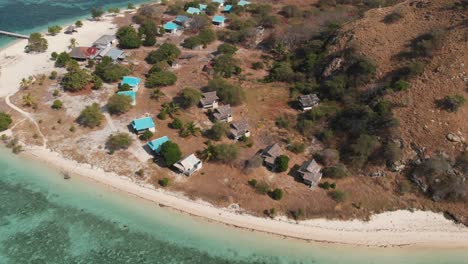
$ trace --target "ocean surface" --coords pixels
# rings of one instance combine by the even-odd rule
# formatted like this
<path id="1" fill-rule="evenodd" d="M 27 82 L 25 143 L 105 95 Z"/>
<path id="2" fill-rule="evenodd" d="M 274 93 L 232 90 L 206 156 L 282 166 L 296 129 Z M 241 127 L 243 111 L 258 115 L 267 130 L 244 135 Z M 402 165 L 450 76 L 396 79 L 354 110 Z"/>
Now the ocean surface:
<path id="1" fill-rule="evenodd" d="M 73 23 L 78 19 L 85 19 L 90 16 L 90 10 L 95 7 L 100 7 L 106 10 L 109 7 L 126 7 L 129 2 L 136 4 L 151 1 L 135 0 L 46 0 L 0 0 L 0 30 L 26 34 L 33 32 L 44 31 L 48 26 L 61 24 Z M 8 37 L 0 36 L 0 48 L 14 41 L 15 39 Z"/>
<path id="2" fill-rule="evenodd" d="M 362 247 L 313 243 L 235 228 L 188 215 L 114 190 L 83 177 L 75 176 L 66 181 L 60 173 L 33 161 L 15 156 L 0 148 L 0 263 L 84 263 L 88 264 L 123 263 L 204 263 L 311 263 L 326 264 L 343 263 L 352 264 L 356 263 L 403 264 L 467 263 L 468 253 L 462 250 L 370 249 Z"/>

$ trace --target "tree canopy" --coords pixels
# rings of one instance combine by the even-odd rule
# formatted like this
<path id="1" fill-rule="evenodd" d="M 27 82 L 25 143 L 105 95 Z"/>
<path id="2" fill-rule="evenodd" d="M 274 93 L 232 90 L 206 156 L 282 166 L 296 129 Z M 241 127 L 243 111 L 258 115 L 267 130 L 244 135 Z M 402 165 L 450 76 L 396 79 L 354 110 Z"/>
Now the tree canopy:
<path id="1" fill-rule="evenodd" d="M 181 159 L 182 154 L 178 145 L 171 141 L 169 141 L 164 143 L 161 147 L 161 148 L 160 152 L 163 158 L 165 165 L 169 167 L 176 163 L 177 162 Z"/>
<path id="2" fill-rule="evenodd" d="M 132 137 L 127 133 L 119 133 L 114 135 L 110 135 L 106 142 L 106 148 L 111 152 L 113 152 L 119 150 L 123 150 L 128 149 L 131 145 L 133 141 Z"/>
<path id="3" fill-rule="evenodd" d="M 152 88 L 166 86 L 172 85 L 177 81 L 177 77 L 174 73 L 166 71 L 162 71 L 160 72 L 155 72 L 150 74 L 146 80 L 145 85 L 148 88 Z"/>
<path id="4" fill-rule="evenodd" d="M 245 94 L 241 87 L 230 83 L 225 80 L 221 78 L 217 78 L 210 80 L 206 88 L 207 91 L 216 91 L 218 96 L 220 100 L 227 104 L 235 105 L 239 105 L 243 102 L 245 98 Z"/>
<path id="5" fill-rule="evenodd" d="M 127 49 L 132 49 L 139 48 L 142 44 L 141 38 L 138 32 L 131 26 L 124 26 L 119 28 L 116 34 L 116 36 L 119 41 L 119 47 Z"/>
<path id="6" fill-rule="evenodd" d="M 0 112 L 0 132 L 4 131 L 8 129 L 12 123 L 12 119 L 10 115 L 4 112 Z"/>
<path id="7" fill-rule="evenodd" d="M 163 43 L 157 50 L 150 52 L 146 58 L 147 63 L 153 64 L 164 61 L 171 65 L 180 55 L 181 53 L 180 49 L 175 45 L 171 43 Z"/>
<path id="8" fill-rule="evenodd" d="M 111 96 L 108 101 L 107 106 L 110 113 L 116 115 L 122 114 L 130 110 L 132 106 L 132 98 L 126 95 L 118 94 L 114 94 L 116 95 Z"/>
<path id="9" fill-rule="evenodd" d="M 93 128 L 99 126 L 104 118 L 104 116 L 101 112 L 100 107 L 97 103 L 95 103 L 89 106 L 88 106 L 83 110 L 82 111 L 77 119 L 77 122 L 81 125 L 86 127 Z"/>
<path id="10" fill-rule="evenodd" d="M 30 52 L 44 52 L 46 51 L 48 47 L 48 43 L 41 33 L 31 33 L 30 36 L 28 40 L 28 44 L 25 48 L 25 51 L 29 53 Z"/>
<path id="11" fill-rule="evenodd" d="M 202 96 L 200 91 L 192 88 L 184 88 L 181 93 L 180 98 L 180 103 L 181 107 L 185 108 L 189 108 L 198 104 Z"/>
<path id="12" fill-rule="evenodd" d="M 101 61 L 101 62 L 96 65 L 94 73 L 102 79 L 103 81 L 108 82 L 116 82 L 126 75 L 128 75 L 130 71 L 126 68 L 118 64 L 113 63 L 112 59 L 109 57 L 105 56 Z"/>
<path id="13" fill-rule="evenodd" d="M 64 75 L 62 79 L 61 84 L 65 91 L 73 92 L 77 92 L 82 90 L 86 88 L 87 84 L 88 86 L 93 79 L 93 78 L 89 71 L 85 69 L 81 69 L 77 68 L 79 69 L 72 69 Z"/>

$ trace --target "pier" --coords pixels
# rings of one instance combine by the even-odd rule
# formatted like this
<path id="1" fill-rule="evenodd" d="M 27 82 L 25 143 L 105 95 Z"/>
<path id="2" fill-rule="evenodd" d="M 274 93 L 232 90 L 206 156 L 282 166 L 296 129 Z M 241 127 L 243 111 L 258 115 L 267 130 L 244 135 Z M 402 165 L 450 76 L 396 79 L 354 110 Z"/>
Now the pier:
<path id="1" fill-rule="evenodd" d="M 0 30 L 0 35 L 5 35 L 11 37 L 21 38 L 25 39 L 29 39 L 29 36 L 28 35 L 24 35 L 16 33 L 4 31 Z"/>

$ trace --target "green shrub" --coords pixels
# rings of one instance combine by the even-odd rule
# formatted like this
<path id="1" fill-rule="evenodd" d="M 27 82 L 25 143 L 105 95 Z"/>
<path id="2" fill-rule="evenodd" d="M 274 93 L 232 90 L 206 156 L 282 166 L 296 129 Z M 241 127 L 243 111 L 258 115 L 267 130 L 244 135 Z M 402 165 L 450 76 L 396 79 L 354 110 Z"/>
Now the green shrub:
<path id="1" fill-rule="evenodd" d="M 96 65 L 94 73 L 98 76 L 104 81 L 109 83 L 112 82 L 116 82 L 118 81 L 130 73 L 129 69 L 126 68 L 118 64 L 114 63 L 113 62 L 111 58 L 107 56 L 105 56 L 101 61 L 101 62 Z"/>
<path id="2" fill-rule="evenodd" d="M 201 45 L 202 44 L 201 41 L 198 36 L 192 36 L 194 37 L 189 37 L 185 39 L 181 46 L 188 49 L 193 49 Z"/>
<path id="3" fill-rule="evenodd" d="M 255 190 L 258 194 L 265 195 L 269 192 L 270 188 L 268 184 L 264 181 L 258 181 L 255 186 Z"/>
<path id="4" fill-rule="evenodd" d="M 399 80 L 394 83 L 393 82 L 392 88 L 393 90 L 398 91 L 402 91 L 407 90 L 410 86 L 409 82 L 408 82 L 404 80 Z"/>
<path id="5" fill-rule="evenodd" d="M 456 94 L 458 95 L 446 96 L 442 99 L 436 101 L 437 106 L 449 112 L 455 112 L 461 107 L 465 104 L 465 100 L 464 96 L 460 95 Z"/>
<path id="6" fill-rule="evenodd" d="M 280 155 L 275 159 L 275 163 L 276 171 L 279 172 L 284 172 L 288 170 L 289 164 L 289 157 L 288 157 L 284 155 Z"/>
<path id="7" fill-rule="evenodd" d="M 201 43 L 205 46 L 215 41 L 216 39 L 216 34 L 213 30 L 209 28 L 204 28 L 206 29 L 202 29 L 198 35 L 198 37 Z"/>
<path id="8" fill-rule="evenodd" d="M 233 75 L 237 75 L 241 73 L 241 69 L 239 66 L 239 61 L 231 56 L 232 55 L 220 55 L 214 59 L 213 68 L 214 72 L 220 76 L 227 78 L 229 78 Z"/>
<path id="9" fill-rule="evenodd" d="M 181 159 L 182 154 L 178 145 L 171 141 L 169 141 L 164 143 L 161 147 L 160 153 L 163 158 L 165 165 L 169 167 L 176 163 L 177 162 Z"/>
<path id="10" fill-rule="evenodd" d="M 181 107 L 185 108 L 189 108 L 198 104 L 202 96 L 201 92 L 198 90 L 190 88 L 184 88 L 181 93 L 180 98 L 181 99 L 180 103 Z"/>
<path id="11" fill-rule="evenodd" d="M 153 51 L 149 53 L 145 60 L 149 63 L 153 64 L 164 61 L 171 65 L 175 60 L 176 59 L 180 56 L 181 52 L 174 44 L 170 43 L 165 43 L 160 46 L 158 50 Z"/>
<path id="12" fill-rule="evenodd" d="M 349 176 L 349 173 L 345 165 L 343 164 L 338 164 L 335 166 L 327 167 L 323 169 L 322 170 L 322 174 L 324 178 L 340 179 Z"/>
<path id="13" fill-rule="evenodd" d="M 109 98 L 107 105 L 108 110 L 110 114 L 117 115 L 122 114 L 129 111 L 132 107 L 132 105 L 133 99 L 130 97 L 126 95 L 119 94 L 115 94 Z"/>
<path id="14" fill-rule="evenodd" d="M 157 72 L 150 74 L 145 83 L 146 88 L 151 88 L 167 86 L 172 85 L 177 81 L 177 77 L 174 73 L 165 71 L 161 71 L 163 72 Z"/>
<path id="15" fill-rule="evenodd" d="M 270 70 L 269 77 L 268 75 L 268 80 L 272 81 L 289 82 L 293 82 L 295 79 L 296 74 L 295 73 L 290 64 L 291 63 L 283 62 L 275 62 Z"/>
<path id="16" fill-rule="evenodd" d="M 226 136 L 229 131 L 229 125 L 223 122 L 215 122 L 215 123 L 208 131 L 207 129 L 206 136 L 209 138 L 217 141 L 221 140 L 223 136 Z"/>
<path id="17" fill-rule="evenodd" d="M 62 86 L 65 91 L 73 92 L 77 92 L 82 90 L 86 88 L 90 83 L 92 80 L 92 76 L 87 70 L 83 70 L 80 69 L 76 70 L 70 71 L 63 76 L 61 83 Z"/>
<path id="18" fill-rule="evenodd" d="M 166 120 L 167 118 L 167 111 L 163 110 L 157 115 L 158 120 L 159 119 L 162 120 Z"/>
<path id="19" fill-rule="evenodd" d="M 4 112 L 0 112 L 0 132 L 7 130 L 9 128 L 13 121 L 10 115 Z"/>
<path id="20" fill-rule="evenodd" d="M 264 63 L 260 61 L 252 63 L 252 69 L 257 70 L 263 69 L 264 67 Z"/>
<path id="21" fill-rule="evenodd" d="M 297 154 L 302 153 L 305 151 L 305 144 L 300 142 L 296 142 L 289 144 L 287 147 L 288 150 L 292 152 Z"/>
<path id="22" fill-rule="evenodd" d="M 55 100 L 51 106 L 52 109 L 58 110 L 62 108 L 63 106 L 63 102 L 60 100 Z"/>
<path id="23" fill-rule="evenodd" d="M 281 189 L 277 188 L 270 192 L 270 194 L 271 198 L 275 200 L 281 200 L 283 196 L 283 191 Z"/>
<path id="24" fill-rule="evenodd" d="M 331 188 L 331 184 L 327 181 L 326 181 L 322 183 L 320 183 L 318 184 L 319 188 L 321 188 L 325 190 L 329 190 Z"/>
<path id="25" fill-rule="evenodd" d="M 48 33 L 53 36 L 57 35 L 62 29 L 63 28 L 57 25 L 53 26 L 48 27 Z"/>
<path id="26" fill-rule="evenodd" d="M 99 105 L 96 103 L 86 107 L 80 114 L 77 120 L 78 123 L 83 126 L 87 127 L 92 128 L 96 127 L 100 125 L 104 117 L 104 116 L 101 112 Z"/>
<path id="27" fill-rule="evenodd" d="M 328 193 L 329 195 L 334 201 L 339 203 L 344 202 L 348 195 L 347 194 L 345 191 L 337 190 L 333 190 Z"/>
<path id="28" fill-rule="evenodd" d="M 164 178 L 159 180 L 158 182 L 160 186 L 165 187 L 169 185 L 170 183 L 170 179 L 166 177 Z"/>
<path id="29" fill-rule="evenodd" d="M 153 137 L 154 133 L 152 131 L 148 130 L 147 129 L 144 133 L 139 136 L 139 139 L 145 141 L 143 140 L 148 140 Z"/>
<path id="30" fill-rule="evenodd" d="M 181 129 L 183 128 L 183 124 L 181 120 L 178 118 L 174 118 L 174 120 L 169 124 L 170 128 L 175 129 Z"/>
<path id="31" fill-rule="evenodd" d="M 75 26 L 79 28 L 83 26 L 83 25 L 82 21 L 78 20 L 75 22 Z"/>
<path id="32" fill-rule="evenodd" d="M 209 91 L 216 91 L 218 96 L 222 102 L 226 104 L 230 104 L 234 106 L 241 104 L 245 99 L 245 94 L 240 86 L 234 85 L 221 78 L 215 78 L 209 81 L 206 90 Z"/>
<path id="33" fill-rule="evenodd" d="M 46 51 L 48 47 L 48 43 L 41 33 L 31 33 L 28 40 L 28 44 L 25 48 L 25 52 L 27 53 L 34 52 L 44 52 Z"/>
<path id="34" fill-rule="evenodd" d="M 56 89 L 54 90 L 52 95 L 55 97 L 59 96 L 60 93 L 58 89 Z"/>
<path id="35" fill-rule="evenodd" d="M 248 183 L 250 186 L 255 188 L 257 184 L 257 180 L 256 179 L 252 179 L 248 181 Z"/>
<path id="36" fill-rule="evenodd" d="M 217 49 L 217 52 L 221 54 L 232 56 L 233 55 L 237 52 L 238 48 L 233 45 L 226 43 L 222 43 L 224 44 L 219 45 Z"/>
<path id="37" fill-rule="evenodd" d="M 59 54 L 58 54 L 56 58 L 55 59 L 55 67 L 63 67 L 67 66 L 67 65 L 72 59 L 68 53 L 67 52 L 63 52 Z"/>
<path id="38" fill-rule="evenodd" d="M 401 12 L 395 11 L 385 16 L 383 20 L 384 23 L 389 24 L 395 23 L 403 18 L 403 16 Z"/>
<path id="39" fill-rule="evenodd" d="M 106 148 L 112 153 L 119 150 L 124 150 L 129 148 L 133 141 L 132 137 L 127 133 L 119 133 L 114 135 L 110 135 L 106 143 Z"/>

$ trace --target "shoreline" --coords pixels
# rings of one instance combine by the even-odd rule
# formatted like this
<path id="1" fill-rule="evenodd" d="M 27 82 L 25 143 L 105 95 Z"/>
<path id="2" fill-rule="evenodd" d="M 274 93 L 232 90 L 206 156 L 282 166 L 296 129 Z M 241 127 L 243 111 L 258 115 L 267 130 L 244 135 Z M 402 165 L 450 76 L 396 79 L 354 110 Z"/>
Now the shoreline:
<path id="1" fill-rule="evenodd" d="M 440 213 L 417 211 L 413 212 L 402 210 L 373 215 L 369 221 L 355 220 L 346 221 L 321 219 L 304 220 L 297 222 L 280 216 L 275 219 L 263 218 L 239 212 L 225 208 L 220 208 L 202 200 L 192 200 L 182 194 L 158 189 L 151 185 L 134 182 L 130 178 L 104 171 L 89 164 L 84 164 L 65 158 L 58 153 L 42 147 L 27 147 L 21 155 L 41 162 L 50 167 L 77 177 L 84 177 L 110 188 L 154 203 L 162 207 L 167 207 L 187 214 L 193 217 L 199 217 L 206 221 L 212 221 L 234 227 L 284 237 L 312 242 L 328 244 L 341 244 L 350 246 L 367 247 L 424 248 L 459 249 L 468 249 L 468 228 L 447 219 Z"/>

